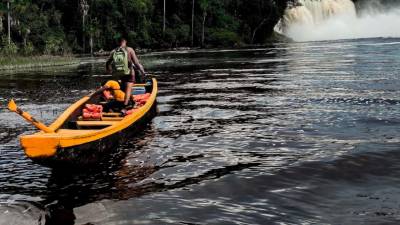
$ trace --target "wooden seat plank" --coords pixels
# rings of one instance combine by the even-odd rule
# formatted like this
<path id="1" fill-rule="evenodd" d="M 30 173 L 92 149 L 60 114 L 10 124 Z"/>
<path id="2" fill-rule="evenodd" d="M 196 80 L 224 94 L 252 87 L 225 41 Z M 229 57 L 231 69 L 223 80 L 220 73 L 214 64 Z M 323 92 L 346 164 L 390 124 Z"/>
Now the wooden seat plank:
<path id="1" fill-rule="evenodd" d="M 101 121 L 120 121 L 124 119 L 124 117 L 102 117 Z M 81 116 L 79 118 L 78 116 L 78 121 L 99 121 L 101 120 L 95 119 L 86 119 Z"/>
<path id="2" fill-rule="evenodd" d="M 100 127 L 111 126 L 119 122 L 115 121 L 78 121 L 76 122 L 78 126 L 83 127 Z"/>
<path id="3" fill-rule="evenodd" d="M 122 115 L 122 113 L 102 113 L 103 117 L 118 117 Z"/>

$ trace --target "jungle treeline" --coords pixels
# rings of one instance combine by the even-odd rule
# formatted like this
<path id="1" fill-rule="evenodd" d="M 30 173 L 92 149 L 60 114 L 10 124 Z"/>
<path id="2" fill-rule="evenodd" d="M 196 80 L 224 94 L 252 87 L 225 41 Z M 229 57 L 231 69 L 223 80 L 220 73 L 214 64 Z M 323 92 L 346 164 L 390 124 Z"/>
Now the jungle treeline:
<path id="1" fill-rule="evenodd" d="M 273 33 L 273 28 L 282 15 L 287 5 L 287 0 L 2 0 L 0 9 L 1 55 L 19 54 L 23 55 L 42 54 L 57 54 L 88 53 L 103 50 L 107 51 L 115 47 L 116 38 L 125 37 L 131 46 L 138 48 L 161 49 L 180 47 L 230 47 L 253 44 L 263 44 L 269 41 Z"/>

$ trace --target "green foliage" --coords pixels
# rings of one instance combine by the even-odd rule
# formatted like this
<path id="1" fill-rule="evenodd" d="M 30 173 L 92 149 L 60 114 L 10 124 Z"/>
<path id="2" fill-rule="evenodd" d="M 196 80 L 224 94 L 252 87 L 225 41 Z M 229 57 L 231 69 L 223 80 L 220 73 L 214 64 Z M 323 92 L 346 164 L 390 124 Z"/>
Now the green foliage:
<path id="1" fill-rule="evenodd" d="M 185 24 L 183 24 L 173 29 L 167 28 L 165 33 L 163 37 L 164 42 L 161 46 L 165 48 L 170 48 L 182 46 L 185 44 L 189 43 L 190 33 L 190 26 Z"/>
<path id="2" fill-rule="evenodd" d="M 0 51 L 2 55 L 8 56 L 12 56 L 17 54 L 18 50 L 18 46 L 13 42 L 8 43 L 8 39 L 6 37 L 2 37 L 1 44 L 1 49 Z"/>
<path id="3" fill-rule="evenodd" d="M 0 70 L 26 70 L 42 68 L 47 67 L 63 66 L 70 65 L 76 65 L 80 62 L 77 58 L 60 56 L 32 56 L 28 57 L 15 55 L 17 56 L 9 57 L 0 56 Z"/>
<path id="4" fill-rule="evenodd" d="M 47 55 L 52 55 L 63 54 L 63 48 L 62 42 L 63 44 L 63 39 L 58 37 L 52 36 L 48 36 L 46 40 L 45 39 L 45 44 L 44 53 Z"/>
<path id="5" fill-rule="evenodd" d="M 189 41 L 190 31 L 190 26 L 185 24 L 183 24 L 181 25 L 175 29 L 174 28 L 174 32 L 176 36 L 176 41 L 177 45 L 183 44 L 188 42 Z"/>
<path id="6" fill-rule="evenodd" d="M 234 32 L 226 29 L 211 29 L 210 32 L 208 41 L 219 47 L 225 47 L 236 46 L 240 45 L 240 38 L 237 33 Z"/>
<path id="7" fill-rule="evenodd" d="M 29 42 L 21 49 L 21 53 L 25 56 L 30 56 L 34 54 L 35 49 L 32 43 L 33 42 Z"/>
<path id="8" fill-rule="evenodd" d="M 200 0 L 199 3 L 200 8 L 202 11 L 206 11 L 208 8 L 210 4 L 210 0 Z"/>
<path id="9" fill-rule="evenodd" d="M 13 22 L 11 29 L 11 37 L 14 42 L 10 46 L 2 44 L 1 54 L 16 54 L 19 50 L 22 55 L 43 54 L 59 55 L 63 54 L 88 52 L 90 40 L 93 40 L 93 47 L 95 51 L 102 49 L 109 50 L 115 48 L 117 38 L 125 36 L 128 40 L 130 46 L 144 48 L 165 48 L 191 46 L 192 1 L 182 0 L 166 0 L 166 31 L 162 32 L 163 16 L 163 0 L 87 0 L 89 7 L 88 13 L 84 18 L 79 1 L 59 0 L 14 0 L 11 5 L 11 11 Z M 288 0 L 195 0 L 194 27 L 194 46 L 200 46 L 205 45 L 230 47 L 244 43 L 263 43 L 271 36 L 274 26 L 282 15 Z M 0 14 L 3 18 L 3 24 L 6 29 L 6 17 L 4 0 L 0 4 Z"/>

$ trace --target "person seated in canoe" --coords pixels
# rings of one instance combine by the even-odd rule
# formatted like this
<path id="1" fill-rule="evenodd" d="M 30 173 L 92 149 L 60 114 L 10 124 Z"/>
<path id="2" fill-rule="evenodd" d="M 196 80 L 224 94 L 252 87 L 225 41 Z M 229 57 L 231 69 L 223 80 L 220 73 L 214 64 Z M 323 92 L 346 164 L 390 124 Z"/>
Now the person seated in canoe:
<path id="1" fill-rule="evenodd" d="M 121 90 L 121 86 L 118 81 L 110 80 L 103 84 L 101 88 L 96 91 L 96 93 L 102 93 L 104 98 L 107 102 L 104 106 L 104 111 L 107 112 L 113 111 L 114 112 L 121 112 L 123 113 L 128 110 L 134 107 L 135 104 L 133 100 L 131 95 L 130 94 L 131 97 L 128 96 L 128 104 L 125 104 L 126 99 L 127 95 Z"/>
<path id="2" fill-rule="evenodd" d="M 122 84 L 122 88 L 125 92 L 125 94 L 123 103 L 126 107 L 129 103 L 132 90 L 133 85 L 135 82 L 135 77 L 140 75 L 135 71 L 138 70 L 144 77 L 145 73 L 144 68 L 139 61 L 137 56 L 133 48 L 127 46 L 127 40 L 124 38 L 120 38 L 119 41 L 119 47 L 118 47 L 112 51 L 110 56 L 106 63 L 107 74 L 113 74 L 113 76 L 118 76 Z"/>

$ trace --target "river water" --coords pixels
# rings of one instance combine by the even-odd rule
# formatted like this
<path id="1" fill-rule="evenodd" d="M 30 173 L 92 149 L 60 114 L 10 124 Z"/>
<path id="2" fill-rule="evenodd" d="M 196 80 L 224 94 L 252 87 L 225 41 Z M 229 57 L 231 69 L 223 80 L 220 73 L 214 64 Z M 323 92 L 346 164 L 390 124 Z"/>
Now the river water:
<path id="1" fill-rule="evenodd" d="M 35 132 L 31 126 L 3 107 L 11 96 L 26 110 L 48 124 L 68 106 L 110 77 L 102 75 L 104 59 L 86 59 L 78 68 L 70 67 L 35 72 L 5 73 L 1 75 L 0 94 L 0 224 L 194 224 L 398 224 L 400 217 L 400 39 L 365 39 L 360 40 L 280 44 L 258 49 L 228 50 L 209 50 L 153 53 L 141 56 L 148 70 L 159 80 L 159 114 L 144 131 L 123 146 L 116 146 L 114 159 L 105 170 L 97 171 L 83 171 L 77 174 L 62 174 L 34 164 L 24 156 L 18 141 L 18 135 Z"/>

